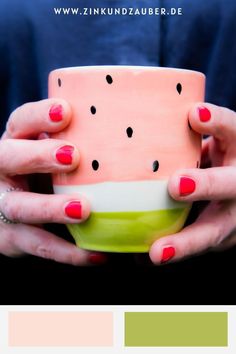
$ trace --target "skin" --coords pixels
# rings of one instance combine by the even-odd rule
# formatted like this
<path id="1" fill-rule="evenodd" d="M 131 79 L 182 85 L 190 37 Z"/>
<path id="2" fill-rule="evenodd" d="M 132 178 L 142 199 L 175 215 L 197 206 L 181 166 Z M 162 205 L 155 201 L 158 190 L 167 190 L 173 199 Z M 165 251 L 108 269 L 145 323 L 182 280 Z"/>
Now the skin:
<path id="1" fill-rule="evenodd" d="M 210 202 L 199 216 L 195 222 L 178 233 L 161 238 L 153 244 L 150 250 L 150 258 L 154 264 L 160 264 L 162 259 L 163 251 L 165 247 L 175 247 L 175 255 L 169 262 L 177 261 L 190 256 L 204 252 L 210 249 L 224 249 L 236 245 L 236 186 L 235 182 L 236 178 L 236 148 L 235 144 L 236 134 L 236 113 L 228 109 L 205 103 L 199 103 L 190 110 L 189 117 L 189 121 L 193 129 L 200 134 L 205 134 L 210 136 L 203 142 L 202 155 L 204 161 L 210 163 L 211 168 L 199 169 L 185 169 L 177 171 L 169 180 L 168 189 L 171 196 L 175 199 L 181 201 L 189 201 L 191 202 L 205 200 Z M 180 196 L 179 185 L 181 176 L 188 177 L 194 180 L 196 184 L 196 188 L 194 192 L 188 195 Z M 198 107 L 206 107 L 211 113 L 211 119 L 205 123 L 201 121 L 199 115 Z"/>
<path id="2" fill-rule="evenodd" d="M 81 222 L 89 216 L 89 203 L 78 195 L 42 195 L 28 192 L 28 175 L 32 173 L 47 173 L 70 172 L 79 166 L 79 153 L 75 148 L 71 165 L 59 164 L 55 158 L 55 151 L 62 145 L 72 145 L 64 140 L 48 139 L 48 135 L 42 132 L 52 133 L 60 131 L 70 123 L 71 113 L 69 105 L 65 101 L 56 99 L 49 99 L 37 102 L 25 104 L 14 111 L 11 115 L 7 124 L 6 130 L 0 142 L 0 192 L 4 192 L 9 186 L 20 187 L 25 191 L 6 193 L 0 204 L 0 210 L 10 219 L 21 223 L 16 225 L 10 225 L 0 222 L 0 253 L 9 256 L 17 256 L 28 254 L 50 259 L 63 263 L 78 265 L 88 265 L 91 261 L 91 253 L 79 249 L 72 244 L 44 230 L 40 224 L 45 223 L 76 223 Z M 198 133 L 210 135 L 203 143 L 202 160 L 210 162 L 212 168 L 179 170 L 170 178 L 168 186 L 170 195 L 176 200 L 191 201 L 208 200 L 210 202 L 194 223 L 176 234 L 167 236 L 154 242 L 150 250 L 150 258 L 154 264 L 160 264 L 164 247 L 175 247 L 175 255 L 170 261 L 175 261 L 212 249 L 230 247 L 236 244 L 236 188 L 234 180 L 236 180 L 236 149 L 235 145 L 236 131 L 236 113 L 228 109 L 205 103 L 199 103 L 189 112 L 189 121 L 193 129 Z M 65 213 L 65 207 L 67 203 L 74 200 L 79 200 L 82 205 L 83 212 L 81 220 L 68 218 Z M 180 196 L 179 185 L 181 176 L 190 177 L 196 182 L 196 190 L 188 195 Z M 54 105 L 63 105 L 63 119 L 59 122 L 52 122 L 49 117 L 49 110 Z M 198 107 L 206 107 L 211 113 L 211 119 L 206 122 L 200 122 Z"/>
<path id="3" fill-rule="evenodd" d="M 69 105 L 64 100 L 48 99 L 39 102 L 28 103 L 16 109 L 11 115 L 7 124 L 6 130 L 0 141 L 0 159 L 1 163 L 0 174 L 0 193 L 4 192 L 10 186 L 22 188 L 24 191 L 6 193 L 0 201 L 0 209 L 8 219 L 20 223 L 11 225 L 0 222 L 0 253 L 10 257 L 29 254 L 65 263 L 76 265 L 88 265 L 93 259 L 91 253 L 79 249 L 74 245 L 43 229 L 41 223 L 80 223 L 88 217 L 90 211 L 88 202 L 78 195 L 45 195 L 28 192 L 27 175 L 34 173 L 46 173 L 69 172 L 78 167 L 79 161 L 79 152 L 75 149 L 73 153 L 73 159 L 71 165 L 63 165 L 56 160 L 56 150 L 65 145 L 72 145 L 66 141 L 49 139 L 47 134 L 41 134 L 42 130 L 51 133 L 60 131 L 70 123 L 71 113 Z M 65 213 L 65 208 L 70 201 L 81 201 L 82 207 L 82 219 L 69 218 Z M 51 121 L 49 114 L 50 107 L 60 104 L 63 108 L 62 119 L 59 123 Z M 39 136 L 43 140 L 36 140 Z"/>

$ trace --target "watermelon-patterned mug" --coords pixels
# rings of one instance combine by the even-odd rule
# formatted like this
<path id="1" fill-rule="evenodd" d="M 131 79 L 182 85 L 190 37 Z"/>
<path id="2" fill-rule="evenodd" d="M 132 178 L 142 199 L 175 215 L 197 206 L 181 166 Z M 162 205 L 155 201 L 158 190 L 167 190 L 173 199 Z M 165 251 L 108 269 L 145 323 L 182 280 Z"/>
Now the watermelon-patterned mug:
<path id="1" fill-rule="evenodd" d="M 87 66 L 58 69 L 51 72 L 49 78 L 49 97 L 63 98 L 71 105 L 73 117 L 70 125 L 53 137 L 64 139 L 77 146 L 80 153 L 80 163 L 78 169 L 68 174 L 60 174 L 53 176 L 54 193 L 77 193 L 85 196 L 91 205 L 91 215 L 85 223 L 68 225 L 70 231 L 79 247 L 86 249 L 113 252 L 148 252 L 151 244 L 158 238 L 179 231 L 184 225 L 191 205 L 174 201 L 169 195 L 167 189 L 168 178 L 176 169 L 199 167 L 201 143 L 201 136 L 192 130 L 188 122 L 188 113 L 193 104 L 204 99 L 205 77 L 201 72 L 170 68 L 133 66 Z"/>

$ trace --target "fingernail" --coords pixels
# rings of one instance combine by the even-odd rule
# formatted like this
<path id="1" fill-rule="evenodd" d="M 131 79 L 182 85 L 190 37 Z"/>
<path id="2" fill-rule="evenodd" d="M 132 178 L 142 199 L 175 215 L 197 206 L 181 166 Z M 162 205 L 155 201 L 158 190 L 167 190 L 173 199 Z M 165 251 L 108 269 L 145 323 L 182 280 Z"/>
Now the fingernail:
<path id="1" fill-rule="evenodd" d="M 73 201 L 69 203 L 68 203 L 65 208 L 65 212 L 68 217 L 75 219 L 81 219 L 82 217 L 82 206 L 80 202 L 81 201 Z"/>
<path id="2" fill-rule="evenodd" d="M 91 253 L 89 256 L 89 262 L 92 264 L 96 265 L 100 264 L 104 264 L 107 260 L 107 258 L 105 254 L 101 253 Z"/>
<path id="3" fill-rule="evenodd" d="M 203 122 L 208 122 L 211 118 L 211 112 L 205 107 L 199 107 L 198 109 L 200 121 Z"/>
<path id="4" fill-rule="evenodd" d="M 51 121 L 56 122 L 60 122 L 63 118 L 63 109 L 62 105 L 54 105 L 50 108 L 49 112 L 49 116 L 51 120 Z"/>
<path id="5" fill-rule="evenodd" d="M 74 147 L 69 145 L 67 145 L 60 147 L 56 152 L 56 159 L 57 159 L 59 163 L 66 165 L 70 165 L 72 162 L 72 157 L 74 149 Z"/>
<path id="6" fill-rule="evenodd" d="M 174 257 L 175 255 L 175 248 L 172 246 L 167 246 L 169 247 L 164 247 L 163 250 L 162 254 L 161 263 L 164 263 L 168 261 Z"/>
<path id="7" fill-rule="evenodd" d="M 189 195 L 190 194 L 194 192 L 196 187 L 196 184 L 194 180 L 188 177 L 181 177 L 180 179 L 179 188 L 179 192 L 181 196 Z"/>

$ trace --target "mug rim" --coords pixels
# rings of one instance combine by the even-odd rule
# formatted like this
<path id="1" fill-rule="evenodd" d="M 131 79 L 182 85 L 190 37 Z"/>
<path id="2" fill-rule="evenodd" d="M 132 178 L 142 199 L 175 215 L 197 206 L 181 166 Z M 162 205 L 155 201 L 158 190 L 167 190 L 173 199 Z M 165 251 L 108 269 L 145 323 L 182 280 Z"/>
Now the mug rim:
<path id="1" fill-rule="evenodd" d="M 166 71 L 181 72 L 198 75 L 206 79 L 206 75 L 202 72 L 188 69 L 177 68 L 171 67 L 151 66 L 131 65 L 86 65 L 84 66 L 75 66 L 58 68 L 51 71 L 50 73 L 65 71 L 71 72 L 72 71 L 82 71 L 98 69 L 115 69 L 128 70 L 159 71 Z"/>

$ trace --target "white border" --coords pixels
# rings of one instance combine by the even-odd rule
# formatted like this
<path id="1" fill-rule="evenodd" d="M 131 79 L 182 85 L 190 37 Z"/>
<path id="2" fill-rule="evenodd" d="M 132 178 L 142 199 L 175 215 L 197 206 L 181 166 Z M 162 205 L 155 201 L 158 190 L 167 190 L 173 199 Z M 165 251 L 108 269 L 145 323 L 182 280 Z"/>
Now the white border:
<path id="1" fill-rule="evenodd" d="M 190 354 L 236 354 L 236 306 L 0 306 L 0 354 L 76 354 L 80 353 L 87 354 L 142 354 Z M 114 315 L 114 346 L 109 348 L 73 347 L 66 348 L 52 347 L 17 347 L 8 347 L 8 311 L 52 311 L 67 311 L 111 311 Z M 207 348 L 203 347 L 190 348 L 186 347 L 172 348 L 168 347 L 142 348 L 124 348 L 124 321 L 123 317 L 125 311 L 152 312 L 228 312 L 228 348 L 222 348 L 212 347 Z"/>

